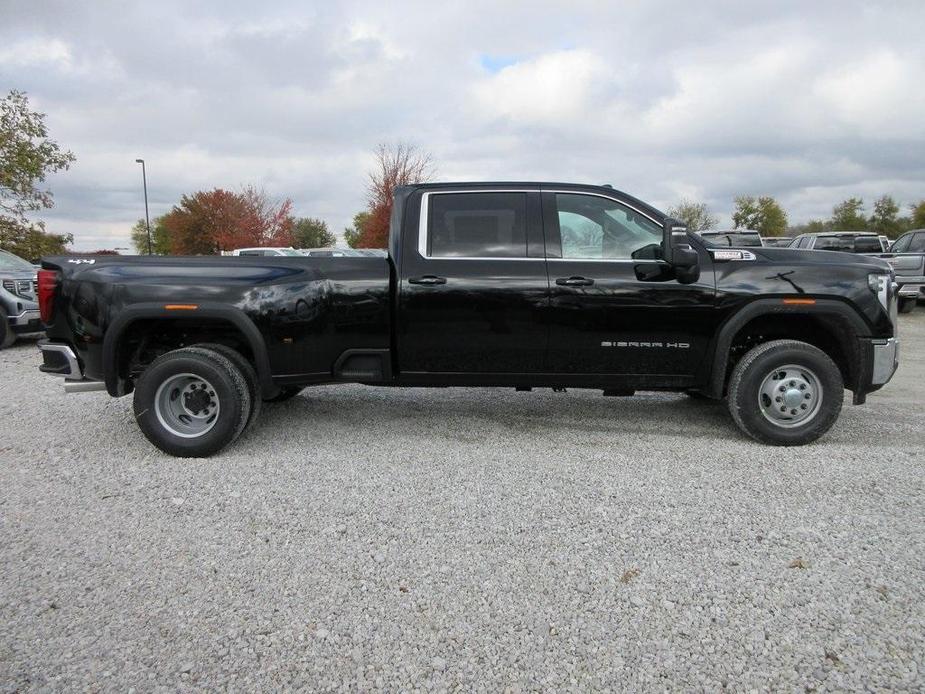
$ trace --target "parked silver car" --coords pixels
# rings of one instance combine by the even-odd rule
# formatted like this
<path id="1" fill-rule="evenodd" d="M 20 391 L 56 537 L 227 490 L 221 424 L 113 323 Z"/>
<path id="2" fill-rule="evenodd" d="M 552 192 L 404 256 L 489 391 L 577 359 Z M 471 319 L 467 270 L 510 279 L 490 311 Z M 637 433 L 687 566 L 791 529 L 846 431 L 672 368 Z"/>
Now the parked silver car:
<path id="1" fill-rule="evenodd" d="M 0 249 L 0 350 L 12 345 L 20 334 L 39 332 L 43 330 L 37 300 L 37 271 L 33 265 L 13 254 Z"/>

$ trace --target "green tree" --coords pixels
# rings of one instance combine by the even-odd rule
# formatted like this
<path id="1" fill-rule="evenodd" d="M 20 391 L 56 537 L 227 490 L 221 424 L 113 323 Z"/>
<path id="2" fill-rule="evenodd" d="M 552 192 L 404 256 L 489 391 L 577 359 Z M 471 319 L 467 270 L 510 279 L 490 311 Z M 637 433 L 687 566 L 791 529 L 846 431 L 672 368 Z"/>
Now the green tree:
<path id="1" fill-rule="evenodd" d="M 298 248 L 322 248 L 334 246 L 336 242 L 336 237 L 329 229 L 327 223 L 322 220 L 314 218 L 300 218 L 295 221 L 293 232 L 294 246 Z"/>
<path id="2" fill-rule="evenodd" d="M 712 229 L 716 227 L 718 223 L 718 218 L 714 215 L 710 213 L 706 204 L 702 202 L 696 202 L 692 200 L 682 199 L 678 205 L 669 208 L 668 215 L 684 223 L 690 231 L 702 231 Z"/>
<path id="3" fill-rule="evenodd" d="M 909 228 L 920 229 L 925 228 L 925 200 L 922 200 L 917 203 L 910 204 L 911 215 L 909 219 Z"/>
<path id="4" fill-rule="evenodd" d="M 56 234 L 45 232 L 42 224 L 21 225 L 10 219 L 0 215 L 0 247 L 24 259 L 34 262 L 43 256 L 56 255 L 64 255 L 67 251 L 67 246 L 73 242 L 73 234 Z"/>
<path id="5" fill-rule="evenodd" d="M 359 247 L 365 226 L 370 217 L 370 213 L 366 211 L 361 211 L 354 215 L 352 227 L 346 227 L 344 230 L 344 235 L 347 245 L 352 248 Z"/>
<path id="6" fill-rule="evenodd" d="M 24 257 L 33 258 L 40 255 L 63 252 L 65 244 L 72 242 L 72 235 L 46 234 L 43 222 L 31 222 L 27 216 L 30 212 L 53 207 L 53 194 L 42 185 L 48 175 L 68 168 L 75 158 L 72 152 L 61 149 L 57 142 L 49 138 L 44 114 L 31 110 L 26 94 L 13 89 L 0 103 L 0 246 Z"/>
<path id="7" fill-rule="evenodd" d="M 896 238 L 908 229 L 908 219 L 899 217 L 900 207 L 890 195 L 885 195 L 875 201 L 873 212 L 869 220 L 869 229 L 890 238 Z"/>
<path id="8" fill-rule="evenodd" d="M 154 255 L 170 255 L 170 239 L 168 231 L 163 222 L 163 216 L 153 219 L 151 225 L 151 250 Z M 140 255 L 148 255 L 148 244 L 146 223 L 144 219 L 139 219 L 132 228 L 131 233 L 131 240 L 136 252 Z"/>
<path id="9" fill-rule="evenodd" d="M 833 209 L 833 213 L 830 222 L 831 228 L 836 231 L 863 231 L 867 229 L 868 222 L 863 213 L 864 204 L 862 199 L 853 197 L 836 205 Z"/>
<path id="10" fill-rule="evenodd" d="M 758 197 L 743 195 L 735 197 L 735 210 L 732 217 L 735 228 L 740 228 L 756 230 L 763 236 L 781 236 L 787 231 L 788 225 L 787 214 L 776 200 L 770 196 L 762 196 Z"/>

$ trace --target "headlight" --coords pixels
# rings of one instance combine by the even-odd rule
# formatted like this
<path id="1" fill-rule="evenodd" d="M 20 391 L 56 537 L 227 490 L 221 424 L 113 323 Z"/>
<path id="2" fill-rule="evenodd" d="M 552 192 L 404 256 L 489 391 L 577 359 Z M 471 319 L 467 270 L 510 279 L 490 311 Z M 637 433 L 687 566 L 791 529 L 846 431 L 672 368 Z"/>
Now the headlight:
<path id="1" fill-rule="evenodd" d="M 15 294 L 15 282 L 12 280 L 3 280 L 2 285 L 5 290 L 11 293 Z"/>

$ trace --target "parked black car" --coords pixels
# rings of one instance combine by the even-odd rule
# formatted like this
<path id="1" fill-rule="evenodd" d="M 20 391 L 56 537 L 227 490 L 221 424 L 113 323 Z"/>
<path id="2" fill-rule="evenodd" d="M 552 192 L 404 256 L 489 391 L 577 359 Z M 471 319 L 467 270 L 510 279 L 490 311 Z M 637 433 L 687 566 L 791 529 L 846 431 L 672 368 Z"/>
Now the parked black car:
<path id="1" fill-rule="evenodd" d="M 37 270 L 33 265 L 13 254 L 0 249 L 0 350 L 12 345 L 20 334 L 41 332 L 42 328 L 36 296 L 37 283 L 36 278 Z"/>
<path id="2" fill-rule="evenodd" d="M 889 265 L 873 257 L 775 248 L 732 249 L 709 244 L 646 203 L 608 187 L 549 183 L 456 183 L 400 187 L 395 195 L 387 257 L 153 257 L 45 258 L 39 276 L 39 295 L 49 340 L 43 344 L 44 371 L 66 377 L 72 389 L 105 388 L 113 397 L 134 393 L 135 417 L 146 436 L 163 451 L 182 456 L 208 456 L 235 439 L 253 418 L 261 401 L 289 398 L 306 386 L 343 381 L 393 386 L 579 387 L 601 389 L 605 395 L 629 395 L 638 390 L 680 391 L 727 401 L 734 422 L 751 437 L 770 444 L 793 445 L 814 441 L 832 426 L 841 410 L 844 388 L 852 391 L 856 405 L 888 381 L 897 367 L 896 294 Z"/>

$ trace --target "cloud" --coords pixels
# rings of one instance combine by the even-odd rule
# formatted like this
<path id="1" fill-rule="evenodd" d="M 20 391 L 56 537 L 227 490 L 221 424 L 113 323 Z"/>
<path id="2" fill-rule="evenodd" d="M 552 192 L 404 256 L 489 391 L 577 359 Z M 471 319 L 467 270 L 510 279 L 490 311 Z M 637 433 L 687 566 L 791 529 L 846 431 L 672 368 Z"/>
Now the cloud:
<path id="1" fill-rule="evenodd" d="M 52 135 L 78 155 L 73 168 L 48 180 L 58 204 L 44 216 L 50 230 L 75 233 L 78 248 L 128 245 L 128 229 L 143 212 L 137 156 L 147 159 L 152 215 L 164 212 L 184 193 L 221 186 L 263 185 L 272 195 L 292 197 L 297 213 L 323 217 L 339 231 L 365 203 L 365 178 L 376 143 L 409 139 L 433 153 L 442 179 L 515 179 L 608 182 L 665 208 L 682 196 L 704 198 L 727 223 L 735 193 L 774 194 L 788 207 L 794 222 L 825 215 L 843 196 L 892 194 L 905 203 L 925 196 L 925 96 L 918 87 L 925 67 L 925 47 L 917 34 L 925 22 L 925 5 L 913 2 L 874 2 L 686 3 L 663 0 L 614 6 L 583 2 L 543 7 L 530 3 L 407 4 L 286 2 L 258 5 L 241 1 L 131 3 L 6 0 L 0 34 L 0 85 L 26 90 L 35 106 L 46 113 Z"/>

